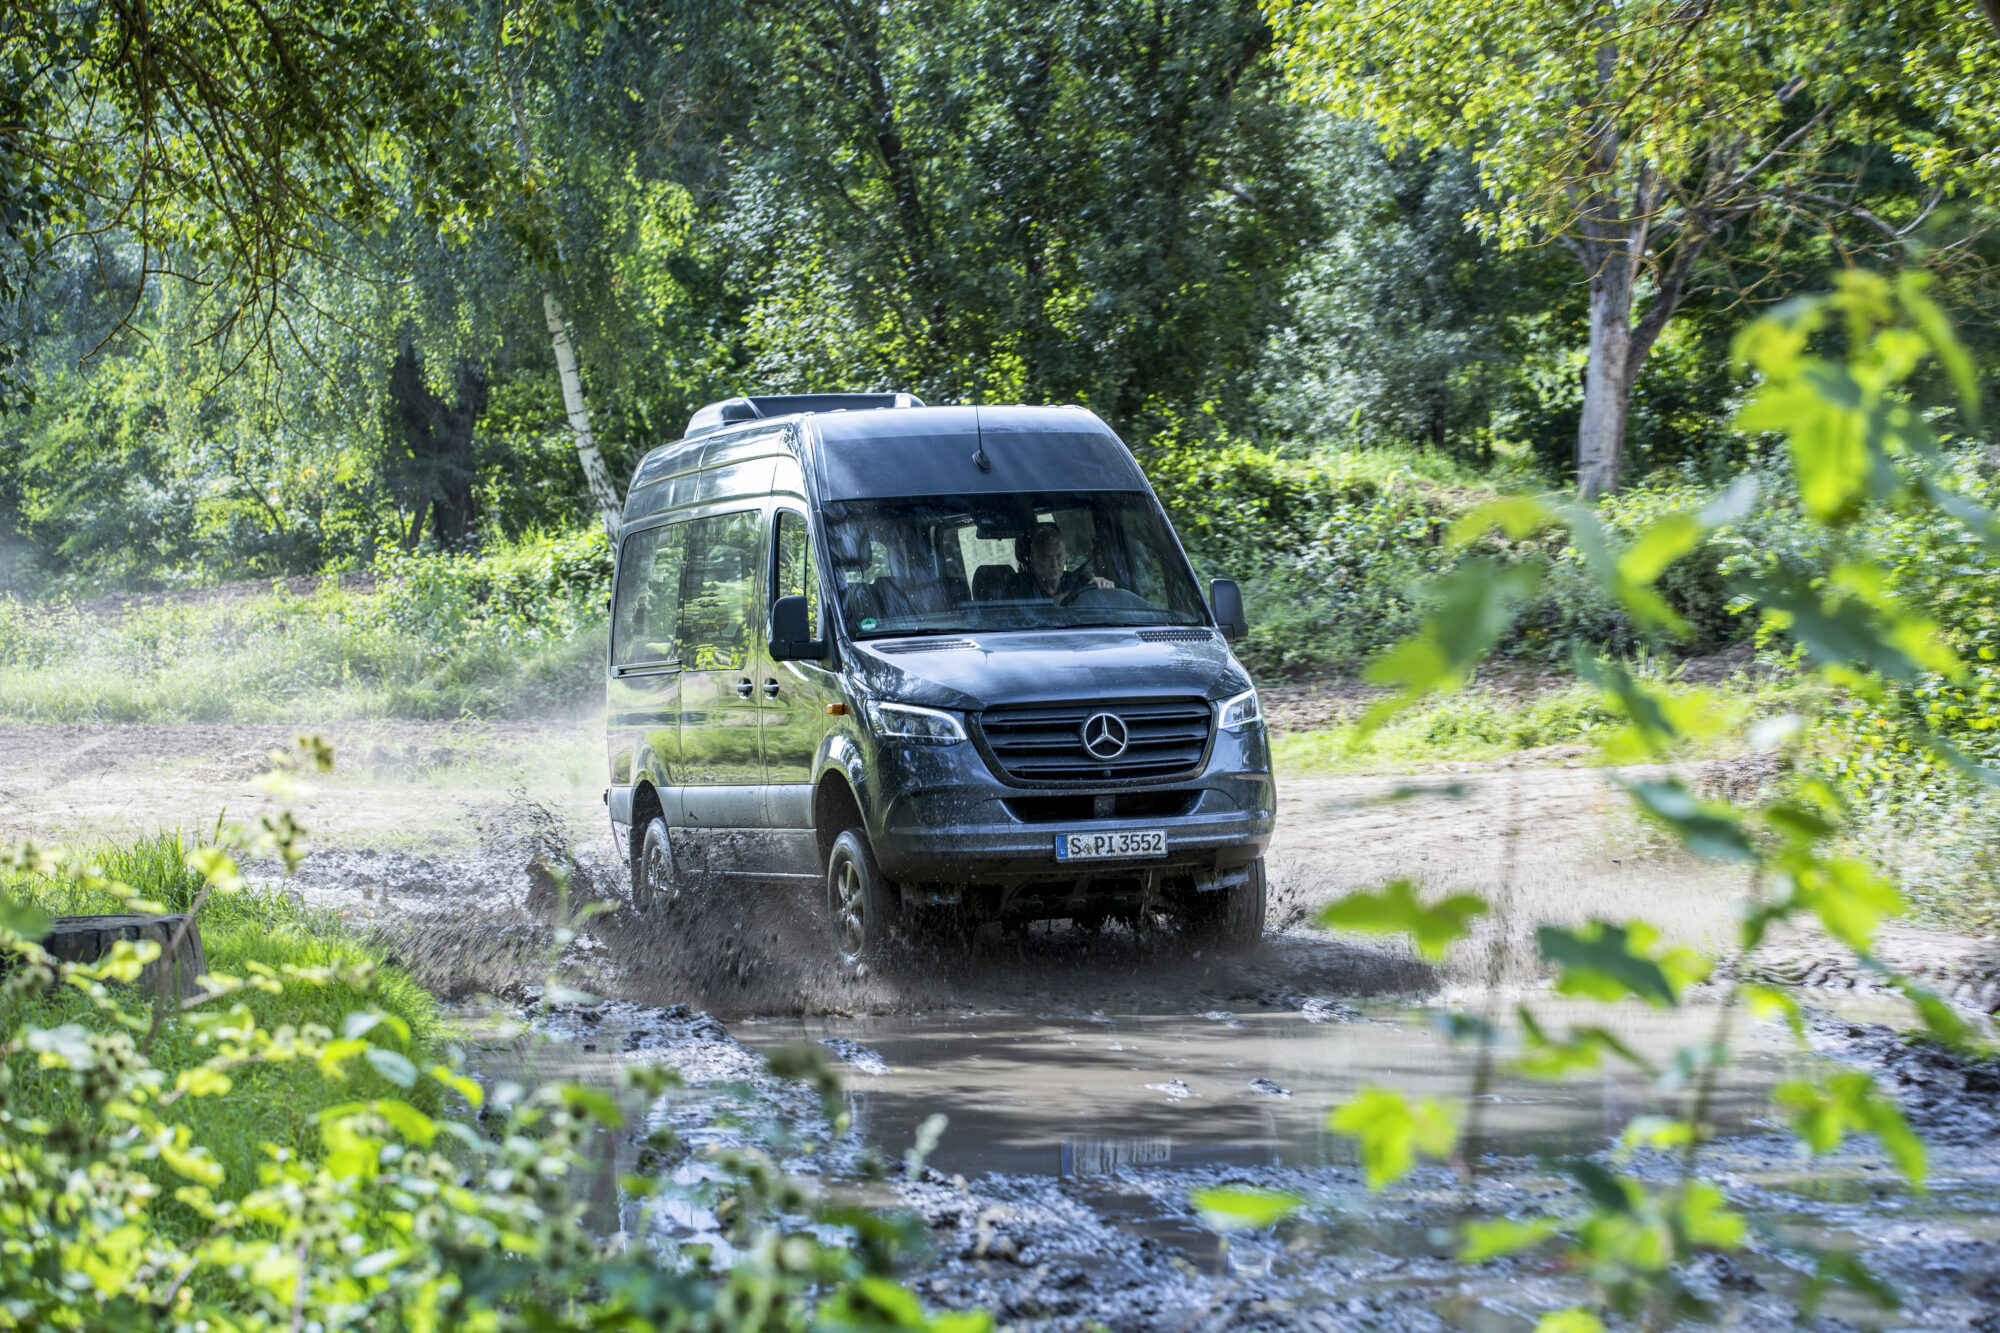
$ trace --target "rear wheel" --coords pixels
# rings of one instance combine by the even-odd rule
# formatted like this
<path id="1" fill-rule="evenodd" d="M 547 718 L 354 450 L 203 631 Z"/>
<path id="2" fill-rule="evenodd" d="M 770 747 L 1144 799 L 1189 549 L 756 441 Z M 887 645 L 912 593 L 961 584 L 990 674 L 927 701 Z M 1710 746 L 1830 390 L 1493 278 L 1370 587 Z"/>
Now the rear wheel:
<path id="1" fill-rule="evenodd" d="M 1188 907 L 1184 920 L 1187 932 L 1193 938 L 1225 948 L 1242 949 L 1256 946 L 1264 933 L 1267 911 L 1267 889 L 1264 860 L 1259 858 L 1250 864 L 1246 879 L 1238 884 L 1200 894 Z"/>
<path id="2" fill-rule="evenodd" d="M 640 853 L 632 866 L 632 899 L 634 907 L 640 913 L 650 912 L 657 903 L 672 903 L 680 894 L 682 887 L 680 874 L 676 866 L 668 827 L 662 817 L 654 816 L 645 827 Z"/>
<path id="3" fill-rule="evenodd" d="M 834 928 L 836 948 L 843 966 L 854 970 L 878 959 L 891 939 L 900 907 L 900 896 L 882 874 L 863 831 L 851 828 L 838 836 L 829 856 L 827 878 L 828 906 Z"/>

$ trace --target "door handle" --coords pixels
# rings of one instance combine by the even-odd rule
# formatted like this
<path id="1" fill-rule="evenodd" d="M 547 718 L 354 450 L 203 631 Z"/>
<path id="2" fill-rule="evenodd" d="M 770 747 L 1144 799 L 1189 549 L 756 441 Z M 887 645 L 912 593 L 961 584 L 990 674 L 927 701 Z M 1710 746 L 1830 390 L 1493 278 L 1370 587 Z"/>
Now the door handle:
<path id="1" fill-rule="evenodd" d="M 774 678 L 768 678 L 762 687 L 765 698 L 777 698 L 780 689 L 779 682 Z"/>
<path id="2" fill-rule="evenodd" d="M 739 696 L 746 699 L 751 697 L 754 687 L 752 681 L 745 679 L 737 681 L 736 690 Z"/>

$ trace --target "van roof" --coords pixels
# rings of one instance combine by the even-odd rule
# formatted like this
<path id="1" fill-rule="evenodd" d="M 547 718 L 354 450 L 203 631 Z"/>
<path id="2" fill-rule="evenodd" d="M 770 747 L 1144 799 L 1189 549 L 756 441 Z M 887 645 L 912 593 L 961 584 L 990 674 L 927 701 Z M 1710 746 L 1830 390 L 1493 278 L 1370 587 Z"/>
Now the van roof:
<path id="1" fill-rule="evenodd" d="M 749 441 L 792 435 L 800 462 L 815 472 L 816 492 L 822 500 L 1061 491 L 1146 491 L 1149 485 L 1128 449 L 1097 415 L 1083 408 L 1013 406 L 893 407 L 886 404 L 828 410 L 795 409 L 786 415 L 736 419 L 650 451 L 636 471 L 628 495 L 629 506 L 642 489 L 673 476 L 717 467 L 740 458 Z M 869 397 L 874 395 L 819 395 L 819 399 Z M 665 502 L 657 497 L 646 503 L 649 509 Z"/>
<path id="2" fill-rule="evenodd" d="M 814 437 L 820 496 L 826 500 L 1039 491 L 1147 490 L 1147 482 L 1128 449 L 1097 415 L 1079 407 L 959 406 L 813 416 L 806 427 Z"/>

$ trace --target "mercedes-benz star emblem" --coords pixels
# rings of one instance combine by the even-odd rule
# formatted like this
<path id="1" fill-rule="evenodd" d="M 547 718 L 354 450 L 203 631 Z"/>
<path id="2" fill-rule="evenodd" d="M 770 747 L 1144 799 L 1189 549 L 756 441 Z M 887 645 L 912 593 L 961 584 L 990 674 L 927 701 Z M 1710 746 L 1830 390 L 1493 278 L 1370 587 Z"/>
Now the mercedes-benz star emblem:
<path id="1" fill-rule="evenodd" d="M 1117 715 L 1101 712 L 1089 717 L 1082 725 L 1081 736 L 1083 747 L 1092 757 L 1106 761 L 1118 758 L 1128 748 L 1129 736 L 1126 724 Z"/>

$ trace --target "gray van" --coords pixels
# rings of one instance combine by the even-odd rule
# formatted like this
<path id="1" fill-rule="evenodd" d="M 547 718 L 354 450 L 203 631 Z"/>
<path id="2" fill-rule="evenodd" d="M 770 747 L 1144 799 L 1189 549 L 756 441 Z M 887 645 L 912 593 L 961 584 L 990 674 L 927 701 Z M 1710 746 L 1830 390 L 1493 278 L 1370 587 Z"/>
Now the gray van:
<path id="1" fill-rule="evenodd" d="M 607 721 L 610 821 L 638 911 L 730 878 L 822 883 L 843 963 L 858 966 L 898 935 L 1065 917 L 1086 928 L 1166 919 L 1217 944 L 1251 944 L 1261 935 L 1267 906 L 1263 855 L 1274 826 L 1275 791 L 1258 693 L 1226 644 L 1246 633 L 1237 585 L 1217 578 L 1206 601 L 1164 512 L 1129 451 L 1096 415 L 1075 407 L 926 407 L 907 393 L 735 398 L 700 409 L 681 440 L 649 452 L 632 477 L 615 568 Z"/>

